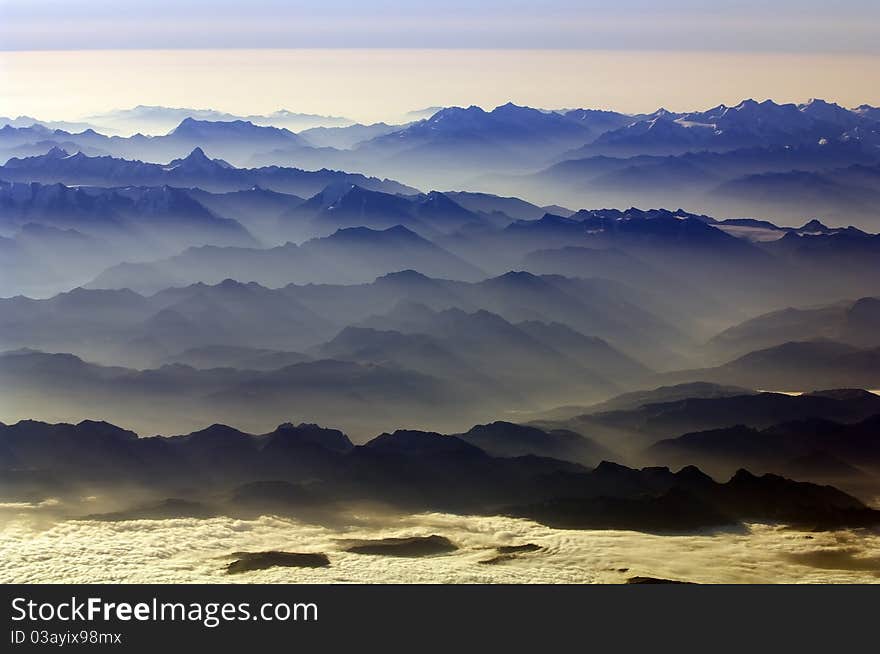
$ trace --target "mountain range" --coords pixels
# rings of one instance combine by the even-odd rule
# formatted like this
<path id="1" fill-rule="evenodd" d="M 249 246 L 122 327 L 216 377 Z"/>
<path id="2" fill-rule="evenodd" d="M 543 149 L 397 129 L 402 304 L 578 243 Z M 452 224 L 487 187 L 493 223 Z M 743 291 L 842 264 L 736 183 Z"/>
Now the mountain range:
<path id="1" fill-rule="evenodd" d="M 306 197 L 310 197 L 332 184 L 351 183 L 367 189 L 409 194 L 416 193 L 415 189 L 394 182 L 331 170 L 308 171 L 274 166 L 254 169 L 236 168 L 221 160 L 209 158 L 201 147 L 195 147 L 189 154 L 164 165 L 136 160 L 123 160 L 109 156 L 90 157 L 80 153 L 72 154 L 55 147 L 42 156 L 9 159 L 0 169 L 0 180 L 111 187 L 126 186 L 160 186 L 197 187 L 205 191 L 224 192 L 249 189 L 258 186 L 265 189 Z"/>
<path id="2" fill-rule="evenodd" d="M 637 115 L 587 109 L 548 111 L 508 103 L 488 111 L 476 106 L 441 108 L 426 118 L 399 125 L 336 124 L 306 129 L 282 117 L 240 117 L 212 112 L 141 107 L 133 111 L 175 116 L 161 136 L 105 136 L 89 128 L 77 133 L 37 125 L 0 128 L 0 158 L 39 155 L 52 147 L 158 162 L 182 157 L 196 146 L 238 165 L 344 169 L 400 179 L 412 185 L 454 188 L 524 196 L 532 202 L 618 207 L 675 204 L 713 215 L 799 221 L 815 218 L 876 228 L 876 167 L 880 162 L 880 123 L 872 106 L 849 109 L 817 99 L 800 105 L 748 100 L 734 106 L 720 105 L 707 110 L 675 113 L 664 110 Z"/>
<path id="3" fill-rule="evenodd" d="M 528 517 L 555 527 L 685 532 L 736 525 L 755 520 L 823 529 L 877 525 L 880 515 L 854 497 L 832 487 L 794 481 L 774 475 L 756 476 L 741 469 L 725 483 L 718 483 L 691 465 L 675 473 L 667 468 L 629 468 L 606 461 L 591 469 L 556 459 L 532 456 L 495 457 L 470 441 L 490 444 L 510 428 L 501 423 L 478 426 L 460 436 L 405 430 L 384 433 L 357 447 L 342 432 L 309 424 L 284 424 L 257 437 L 220 424 L 182 436 L 145 438 L 105 422 L 85 421 L 75 425 L 23 421 L 0 428 L 0 450 L 4 467 L 15 465 L 30 473 L 3 477 L 3 494 L 30 498 L 50 490 L 61 495 L 117 487 L 121 483 L 159 498 L 197 481 L 203 490 L 187 502 L 166 500 L 161 517 L 219 512 L 241 517 L 270 506 L 276 513 L 303 516 L 320 507 L 331 514 L 335 503 L 368 499 L 411 511 L 435 510 Z M 114 520 L 149 517 L 141 510 L 129 506 L 106 517 Z M 531 430 L 528 439 L 541 443 L 557 443 L 563 435 Z M 509 438 L 523 441 L 522 433 Z"/>
<path id="4" fill-rule="evenodd" d="M 818 529 L 876 526 L 880 479 L 877 424 L 880 408 L 880 113 L 870 105 L 849 109 L 818 100 L 799 105 L 750 101 L 698 111 L 631 114 L 589 109 L 546 110 L 514 105 L 431 108 L 397 125 L 280 112 L 263 117 L 147 106 L 89 117 L 86 124 L 43 124 L 23 117 L 0 124 L 0 407 L 0 505 L 42 501 L 59 515 L 105 520 L 279 514 L 319 521 L 358 502 L 389 509 L 529 518 L 550 527 L 693 532 L 759 522 Z M 84 514 L 81 497 L 102 498 Z M 149 124 L 149 137 L 129 128 Z"/>
<path id="5" fill-rule="evenodd" d="M 475 399 L 491 390 L 510 404 L 559 397 L 602 396 L 652 373 L 645 366 L 598 336 L 589 336 L 559 322 L 546 323 L 533 319 L 539 309 L 560 319 L 579 319 L 582 326 L 641 352 L 647 332 L 675 332 L 648 313 L 631 306 L 609 304 L 604 294 L 588 286 L 554 287 L 558 280 L 536 278 L 535 310 L 525 310 L 517 298 L 518 278 L 469 284 L 435 280 L 413 273 L 398 273 L 361 286 L 291 285 L 275 290 L 228 280 L 212 287 L 202 284 L 165 290 L 148 297 L 126 290 L 77 290 L 42 301 L 18 297 L 0 301 L 4 308 L 0 328 L 0 341 L 5 349 L 33 348 L 74 353 L 101 362 L 140 366 L 171 362 L 210 367 L 188 357 L 208 355 L 212 366 L 252 369 L 246 362 L 263 358 L 260 370 L 275 369 L 265 348 L 274 348 L 280 362 L 328 358 L 396 367 L 441 378 L 450 386 L 473 383 Z M 591 324 L 578 317 L 578 307 L 606 316 L 603 321 Z M 570 307 L 574 290 L 580 294 L 579 304 Z M 481 302 L 502 314 L 479 308 Z M 414 302 L 414 297 L 431 304 L 434 308 Z M 509 288 L 502 293 L 493 289 L 501 284 Z"/>
<path id="6" fill-rule="evenodd" d="M 880 298 L 866 297 L 853 301 L 845 301 L 825 306 L 801 308 L 790 307 L 758 316 L 723 331 L 712 338 L 708 346 L 715 356 L 729 357 L 794 341 L 812 341 L 827 339 L 857 346 L 870 347 L 880 346 Z"/>
<path id="7" fill-rule="evenodd" d="M 600 444 L 612 448 L 620 455 L 630 455 L 635 462 L 657 462 L 645 449 L 660 441 L 682 434 L 725 429 L 729 427 L 743 426 L 753 429 L 765 429 L 784 422 L 821 420 L 850 424 L 868 419 L 880 412 L 880 396 L 864 390 L 844 389 L 817 391 L 796 395 L 767 392 L 757 392 L 727 387 L 710 386 L 700 389 L 688 384 L 660 388 L 649 392 L 631 393 L 584 410 L 579 415 L 544 418 L 530 423 L 542 429 L 565 429 L 587 435 Z"/>
<path id="8" fill-rule="evenodd" d="M 210 109 L 176 108 L 151 105 L 139 105 L 131 108 L 100 113 L 88 116 L 85 120 L 109 130 L 127 134 L 140 133 L 158 135 L 167 133 L 186 119 L 209 121 L 247 121 L 259 125 L 270 126 L 298 131 L 319 127 L 338 127 L 350 125 L 354 122 L 343 117 L 292 112 L 283 108 L 266 115 L 248 115 L 242 116 Z"/>
<path id="9" fill-rule="evenodd" d="M 877 484 L 877 475 L 880 470 L 880 443 L 877 438 L 878 416 L 873 416 L 855 423 L 842 423 L 819 418 L 797 420 L 774 425 L 761 429 L 740 425 L 685 434 L 673 439 L 661 440 L 650 447 L 646 455 L 654 460 L 672 463 L 685 460 L 696 463 L 719 474 L 742 467 L 761 471 L 774 470 L 799 478 L 839 485 L 859 491 L 870 493 Z"/>
<path id="10" fill-rule="evenodd" d="M 297 283 L 357 284 L 390 272 L 414 268 L 432 276 L 474 280 L 486 275 L 476 267 L 402 226 L 396 226 L 381 230 L 359 227 L 340 229 L 326 237 L 311 239 L 300 245 L 290 242 L 274 248 L 224 248 L 209 246 L 190 248 L 169 259 L 146 263 L 123 263 L 108 269 L 89 284 L 89 288 L 129 288 L 143 292 L 154 292 L 170 286 L 184 286 L 194 282 L 215 284 L 231 276 L 272 286 Z"/>

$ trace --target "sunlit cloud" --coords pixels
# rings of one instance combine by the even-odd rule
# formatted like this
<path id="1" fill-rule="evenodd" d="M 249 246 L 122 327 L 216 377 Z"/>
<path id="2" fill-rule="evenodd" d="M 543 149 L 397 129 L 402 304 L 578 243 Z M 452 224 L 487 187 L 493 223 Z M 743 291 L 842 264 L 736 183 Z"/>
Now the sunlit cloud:
<path id="1" fill-rule="evenodd" d="M 446 514 L 422 514 L 374 524 L 369 519 L 346 527 L 328 527 L 273 517 L 243 520 L 229 518 L 115 522 L 66 521 L 39 529 L 24 519 L 7 523 L 0 531 L 0 582 L 133 583 L 224 583 L 230 581 L 264 583 L 621 583 L 631 576 L 651 576 L 708 583 L 840 583 L 877 582 L 880 566 L 869 554 L 880 546 L 880 536 L 837 532 L 808 534 L 779 527 L 752 524 L 748 531 L 682 536 L 663 536 L 624 531 L 570 531 L 551 529 L 529 521 L 498 517 L 465 517 Z M 344 551 L 348 539 L 433 535 L 445 535 L 460 548 L 449 555 L 407 559 L 360 555 Z M 231 577 L 223 571 L 234 551 L 268 551 L 325 552 L 332 562 L 328 568 L 304 569 L 277 568 Z M 543 549 L 492 566 L 479 563 L 495 555 L 495 546 L 534 543 Z"/>

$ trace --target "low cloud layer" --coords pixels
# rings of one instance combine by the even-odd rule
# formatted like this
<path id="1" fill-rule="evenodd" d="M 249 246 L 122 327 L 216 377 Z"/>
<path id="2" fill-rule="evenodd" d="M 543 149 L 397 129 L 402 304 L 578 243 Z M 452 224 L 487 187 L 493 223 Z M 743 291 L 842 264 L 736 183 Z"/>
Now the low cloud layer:
<path id="1" fill-rule="evenodd" d="M 706 583 L 875 583 L 880 581 L 880 561 L 869 553 L 880 551 L 880 534 L 854 531 L 807 533 L 763 525 L 750 525 L 747 530 L 706 535 L 668 536 L 619 531 L 570 531 L 550 529 L 529 521 L 497 517 L 466 517 L 444 514 L 422 514 L 374 524 L 370 518 L 356 519 L 351 526 L 330 528 L 274 517 L 243 521 L 229 518 L 115 522 L 66 521 L 40 526 L 33 517 L 19 512 L 0 530 L 0 583 L 66 582 L 71 583 L 182 583 L 239 582 L 274 583 L 621 583 L 631 576 L 650 576 Z M 344 553 L 347 539 L 439 534 L 449 538 L 461 548 L 450 555 L 410 559 Z M 332 562 L 329 568 L 305 569 L 276 568 L 228 578 L 223 569 L 234 551 L 266 551 L 325 552 Z M 479 563 L 495 555 L 495 546 L 535 543 L 544 549 L 520 555 L 493 566 Z"/>

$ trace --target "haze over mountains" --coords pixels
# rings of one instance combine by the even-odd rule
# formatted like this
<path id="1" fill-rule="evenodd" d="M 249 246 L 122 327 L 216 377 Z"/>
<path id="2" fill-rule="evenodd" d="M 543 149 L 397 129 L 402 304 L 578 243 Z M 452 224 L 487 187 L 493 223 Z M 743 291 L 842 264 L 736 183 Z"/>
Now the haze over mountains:
<path id="1" fill-rule="evenodd" d="M 826 529 L 876 526 L 880 480 L 880 248 L 880 114 L 870 106 L 848 109 L 816 99 L 801 105 L 748 101 L 702 111 L 637 115 L 587 109 L 548 111 L 513 105 L 434 108 L 404 124 L 359 125 L 345 119 L 282 112 L 259 117 L 147 106 L 89 117 L 87 125 L 7 120 L 0 134 L 0 501 L 39 502 L 51 496 L 74 508 L 76 494 L 120 494 L 112 517 L 329 513 L 336 504 L 364 500 L 413 511 L 452 511 L 529 518 L 552 527 L 689 531 L 762 521 Z"/>
<path id="2" fill-rule="evenodd" d="M 198 479 L 202 502 L 214 492 L 212 503 L 166 501 L 161 512 L 143 507 L 103 516 L 108 520 L 202 516 L 220 513 L 241 517 L 269 509 L 280 515 L 332 514 L 334 506 L 353 499 L 383 502 L 407 511 L 436 510 L 521 516 L 564 528 L 616 528 L 674 532 L 734 526 L 745 520 L 762 519 L 821 529 L 873 526 L 880 520 L 880 513 L 834 487 L 792 481 L 773 475 L 758 477 L 740 469 L 727 483 L 718 483 L 691 466 L 674 473 L 667 468 L 632 469 L 604 461 L 593 470 L 557 459 L 533 456 L 510 456 L 509 443 L 501 453 L 494 450 L 496 442 L 537 443 L 557 452 L 573 437 L 581 440 L 577 456 L 590 456 L 589 446 L 577 435 L 520 428 L 502 423 L 479 425 L 459 436 L 404 430 L 381 434 L 363 445 L 355 447 L 342 432 L 306 424 L 284 424 L 258 437 L 219 425 L 175 438 L 143 438 L 108 423 L 82 422 L 77 425 L 51 425 L 30 421 L 0 428 L 0 441 L 6 460 L 60 473 L 54 490 L 98 490 L 126 484 L 129 493 L 159 494 L 178 491 Z M 21 497 L 46 490 L 46 484 L 37 474 L 4 480 L 3 492 Z"/>
<path id="3" fill-rule="evenodd" d="M 441 108 L 408 124 L 361 126 L 339 118 L 303 117 L 285 111 L 269 116 L 234 116 L 213 111 L 140 107 L 116 114 L 152 121 L 158 115 L 163 128 L 147 131 L 155 136 L 106 136 L 91 128 L 73 132 L 8 120 L 0 132 L 0 159 L 45 153 L 50 147 L 157 162 L 183 157 L 199 144 L 211 157 L 225 159 L 238 166 L 278 165 L 314 169 L 325 167 L 361 171 L 369 175 L 395 178 L 417 187 L 452 188 L 522 196 L 542 204 L 557 202 L 590 207 L 679 206 L 723 217 L 755 217 L 789 221 L 818 217 L 837 225 L 877 226 L 877 174 L 880 125 L 875 108 L 865 105 L 851 110 L 819 99 L 798 105 L 746 100 L 737 105 L 676 114 L 662 109 L 650 114 L 636 115 L 586 109 L 547 111 L 507 104 L 488 111 L 475 106 Z"/>

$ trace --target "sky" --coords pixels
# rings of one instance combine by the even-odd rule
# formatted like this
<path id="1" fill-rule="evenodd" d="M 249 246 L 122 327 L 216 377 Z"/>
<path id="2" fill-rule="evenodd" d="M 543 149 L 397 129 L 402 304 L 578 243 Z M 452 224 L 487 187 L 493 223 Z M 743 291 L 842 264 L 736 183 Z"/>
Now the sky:
<path id="1" fill-rule="evenodd" d="M 695 0 L 542 0 L 421 1 L 377 0 L 368 3 L 342 0 L 77 0 L 0 0 L 0 115 L 32 115 L 44 119 L 72 119 L 107 110 L 143 104 L 210 108 L 237 113 L 262 113 L 281 109 L 348 116 L 366 122 L 397 119 L 407 111 L 438 105 L 473 104 L 489 107 L 509 101 L 550 108 L 585 106 L 639 112 L 664 107 L 682 110 L 734 103 L 746 97 L 800 102 L 818 96 L 850 106 L 880 101 L 880 1 L 842 0 L 834 4 L 815 0 L 718 0 L 711 4 Z"/>
<path id="2" fill-rule="evenodd" d="M 703 0 L 475 0 L 370 0 L 103 0 L 0 0 L 0 43 L 5 50 L 121 48 L 361 48 L 556 48 L 634 50 L 687 50 L 801 52 L 880 52 L 880 4 L 874 0 L 717 0 L 709 4 Z"/>

